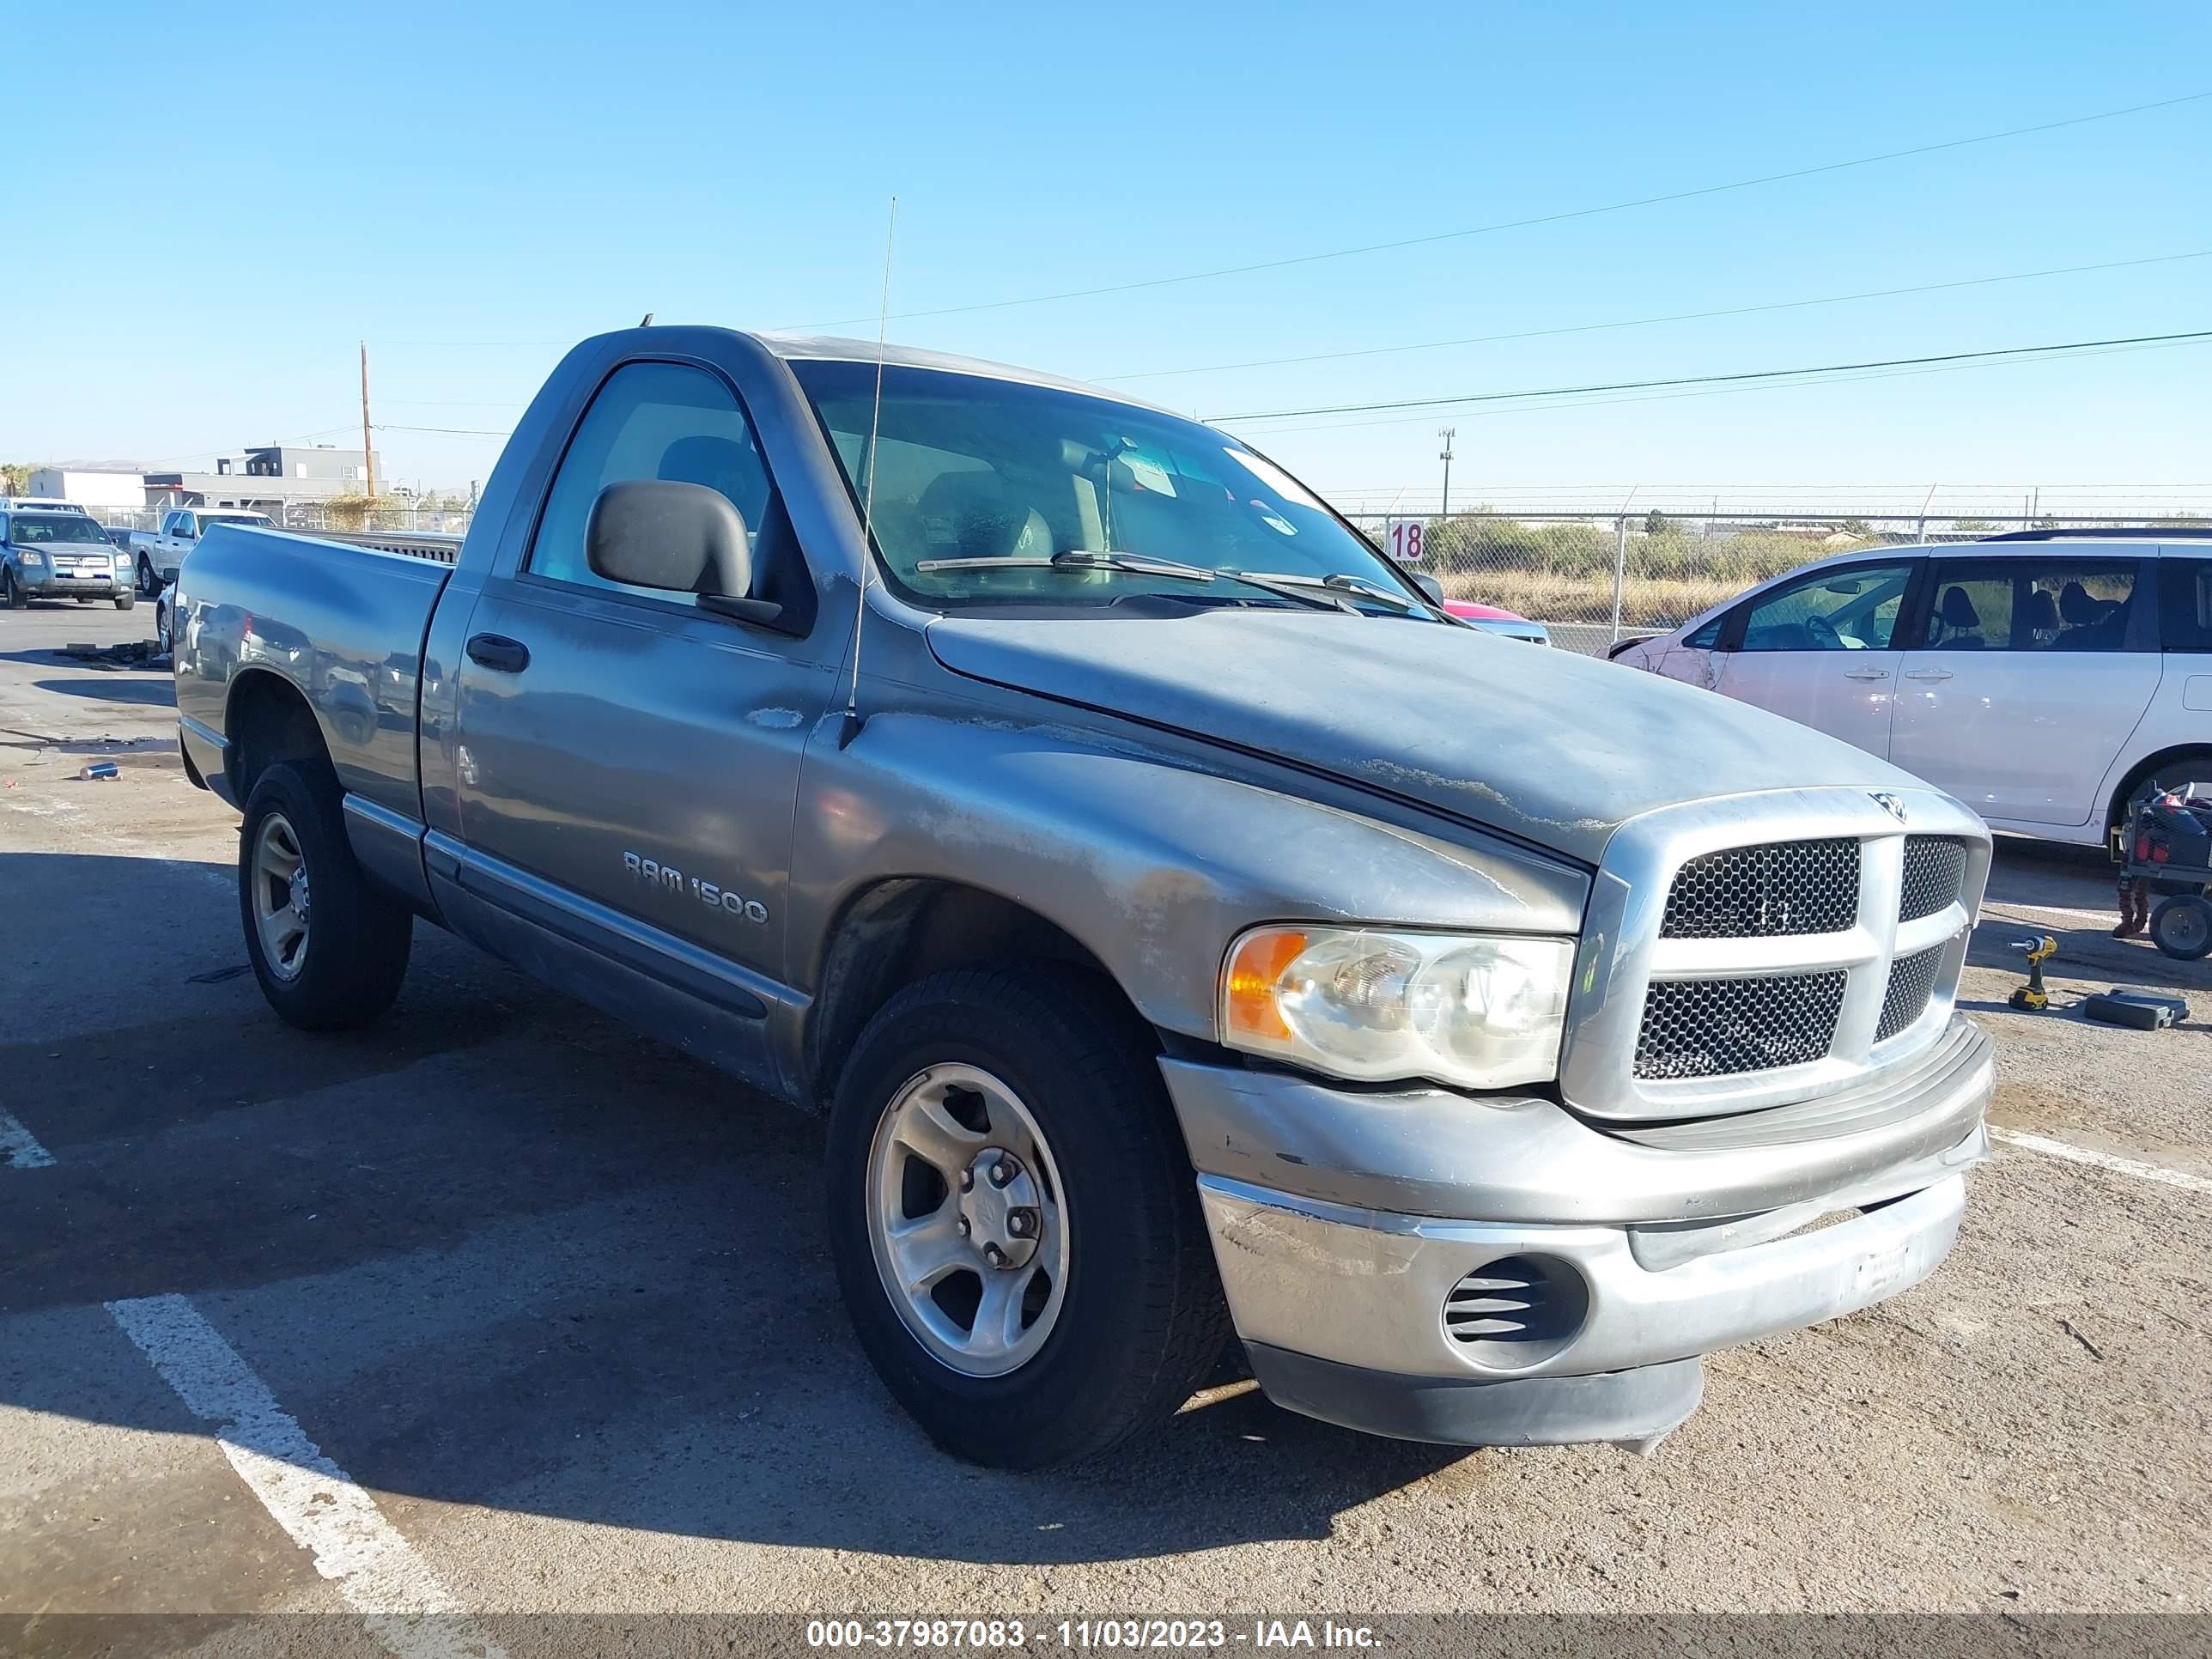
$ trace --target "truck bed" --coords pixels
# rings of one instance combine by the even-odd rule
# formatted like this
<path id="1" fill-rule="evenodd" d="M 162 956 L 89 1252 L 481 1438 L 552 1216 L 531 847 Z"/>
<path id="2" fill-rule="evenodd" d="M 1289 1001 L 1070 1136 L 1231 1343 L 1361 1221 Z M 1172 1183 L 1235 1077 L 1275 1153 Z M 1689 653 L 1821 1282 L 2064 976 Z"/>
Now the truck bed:
<path id="1" fill-rule="evenodd" d="M 174 629 L 179 706 L 193 763 L 219 794 L 232 795 L 222 775 L 230 708 L 252 676 L 272 676 L 295 688 L 313 710 L 345 789 L 378 805 L 417 818 L 421 813 L 416 739 L 422 646 L 429 618 L 453 569 L 454 538 L 397 536 L 339 539 L 217 525 L 198 541 L 179 576 Z"/>

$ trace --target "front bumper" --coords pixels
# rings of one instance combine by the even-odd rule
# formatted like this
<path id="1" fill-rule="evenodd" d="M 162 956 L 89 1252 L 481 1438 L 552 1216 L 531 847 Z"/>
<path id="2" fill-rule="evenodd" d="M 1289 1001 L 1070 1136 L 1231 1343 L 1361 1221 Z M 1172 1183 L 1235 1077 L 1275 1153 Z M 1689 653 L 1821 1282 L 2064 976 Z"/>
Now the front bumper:
<path id="1" fill-rule="evenodd" d="M 1467 1444 L 1653 1440 L 1695 1407 L 1702 1388 L 1698 1357 L 1729 1345 L 1806 1326 L 1870 1305 L 1924 1279 L 1953 1248 L 1964 1206 L 1966 1170 L 1988 1156 L 1981 1115 L 1993 1083 L 1989 1041 L 1962 1020 L 1908 1072 L 1848 1096 L 1691 1125 L 1606 1133 L 1540 1098 L 1481 1101 L 1436 1090 L 1359 1093 L 1281 1073 L 1163 1061 L 1200 1174 L 1200 1198 L 1231 1309 L 1262 1386 L 1279 1404 L 1369 1431 Z M 1460 1288 L 1478 1269 L 1510 1279 L 1534 1272 L 1548 1288 L 1532 1313 L 1522 1291 Z M 1467 1297 L 1504 1297 L 1497 1335 L 1474 1335 L 1464 1322 Z"/>
<path id="2" fill-rule="evenodd" d="M 120 580 L 112 571 L 102 575 L 82 577 L 47 569 L 34 573 L 18 570 L 18 589 L 31 599 L 54 599 L 71 598 L 112 598 L 118 593 L 131 591 L 131 581 L 127 573 Z"/>

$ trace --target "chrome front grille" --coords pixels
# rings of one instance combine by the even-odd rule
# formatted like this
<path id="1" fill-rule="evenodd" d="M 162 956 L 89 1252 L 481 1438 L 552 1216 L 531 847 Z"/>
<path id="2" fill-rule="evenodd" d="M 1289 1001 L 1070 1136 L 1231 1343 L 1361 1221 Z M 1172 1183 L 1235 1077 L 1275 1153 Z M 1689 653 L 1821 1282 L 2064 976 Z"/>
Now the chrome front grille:
<path id="1" fill-rule="evenodd" d="M 1941 945 L 1894 960 L 1891 966 L 1875 1036 L 1875 1042 L 1885 1042 L 1907 1030 L 1924 1013 L 1929 1003 L 1948 945 Z"/>
<path id="2" fill-rule="evenodd" d="M 1937 913 L 1958 899 L 1963 885 L 1967 865 L 1966 842 L 1954 838 L 1915 836 L 1905 837 L 1899 921 L 1911 922 Z"/>
<path id="3" fill-rule="evenodd" d="M 1634 1073 L 1640 1079 L 1662 1079 L 1730 1075 L 1807 1063 L 1826 1057 L 1832 1045 L 1847 981 L 1844 971 L 1772 977 L 1657 981 L 1650 988 L 1635 1057 Z"/>
<path id="4" fill-rule="evenodd" d="M 1948 1011 L 1990 861 L 1987 831 L 1954 800 L 1927 790 L 1880 794 L 1838 787 L 1784 791 L 1682 804 L 1627 819 L 1609 842 L 1587 913 L 1559 1075 L 1563 1098 L 1590 1117 L 1672 1122 L 1813 1099 L 1917 1055 L 1942 1034 L 1933 1010 Z"/>
<path id="5" fill-rule="evenodd" d="M 1698 939 L 1771 937 L 1832 933 L 1849 927 L 1856 915 L 1861 848 L 1855 838 L 1832 837 L 1726 848 L 1691 860 L 1682 866 L 1670 888 L 1660 932 L 1663 938 Z"/>

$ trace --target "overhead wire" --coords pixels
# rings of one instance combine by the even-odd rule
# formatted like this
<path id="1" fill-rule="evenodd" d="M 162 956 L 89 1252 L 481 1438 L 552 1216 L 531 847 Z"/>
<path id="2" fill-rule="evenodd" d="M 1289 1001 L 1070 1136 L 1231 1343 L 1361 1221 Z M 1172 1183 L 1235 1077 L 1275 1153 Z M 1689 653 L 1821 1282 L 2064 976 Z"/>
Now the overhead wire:
<path id="1" fill-rule="evenodd" d="M 1456 229 L 1250 263 L 1054 292 L 890 313 L 899 319 L 956 315 L 1102 296 L 1257 273 L 1588 218 L 1776 184 L 2158 111 L 2212 98 L 2212 88 L 2162 100 L 1735 180 Z M 825 328 L 875 320 L 872 315 L 786 325 L 791 331 Z"/>
<path id="2" fill-rule="evenodd" d="M 2011 357 L 2021 357 L 2087 351 L 2103 348 L 2174 343 L 2212 338 L 2212 330 L 1936 354 L 1894 359 L 1522 390 L 1444 395 L 1418 398 L 1239 412 L 1206 417 L 1216 422 L 1286 419 L 1314 416 L 1455 408 L 1494 402 L 1571 397 L 1582 394 L 1761 380 Z"/>
<path id="3" fill-rule="evenodd" d="M 2054 268 L 1799 300 L 1769 302 L 1686 313 L 1565 325 L 1433 341 L 1091 377 L 1102 384 L 1320 362 L 1640 327 L 1805 308 L 2209 258 L 2211 249 L 2095 264 Z"/>

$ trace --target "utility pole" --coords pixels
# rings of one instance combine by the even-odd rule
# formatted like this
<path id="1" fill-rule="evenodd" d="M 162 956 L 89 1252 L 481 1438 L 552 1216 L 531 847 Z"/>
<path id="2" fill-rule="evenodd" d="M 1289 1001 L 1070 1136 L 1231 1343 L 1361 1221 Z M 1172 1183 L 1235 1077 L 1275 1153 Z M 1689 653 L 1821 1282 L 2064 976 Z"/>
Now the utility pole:
<path id="1" fill-rule="evenodd" d="M 376 493 L 368 392 L 368 371 L 365 340 L 360 345 L 362 424 L 364 449 L 364 473 L 367 499 L 372 505 Z"/>
<path id="2" fill-rule="evenodd" d="M 1438 429 L 1438 435 L 1444 444 L 1439 457 L 1443 465 L 1443 488 L 1440 518 L 1448 520 L 1450 464 L 1453 459 L 1453 441 L 1455 436 L 1455 428 L 1448 426 Z"/>

